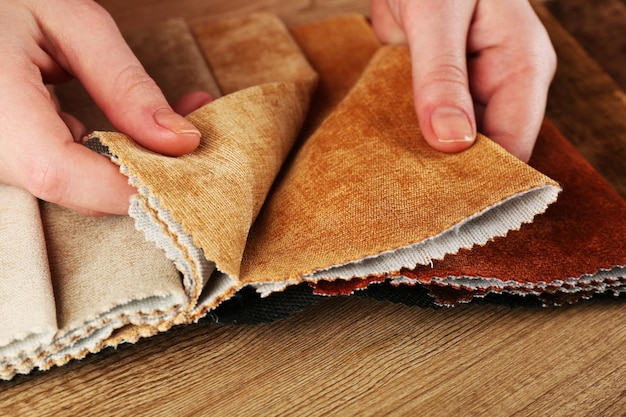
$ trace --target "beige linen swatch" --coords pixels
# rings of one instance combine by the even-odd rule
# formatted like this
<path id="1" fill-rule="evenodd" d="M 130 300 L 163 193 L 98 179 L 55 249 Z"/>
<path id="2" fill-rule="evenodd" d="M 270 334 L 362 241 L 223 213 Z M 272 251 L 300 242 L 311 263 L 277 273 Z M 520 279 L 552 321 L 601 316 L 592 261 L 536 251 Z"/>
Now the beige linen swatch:
<path id="1" fill-rule="evenodd" d="M 0 351 L 4 360 L 8 358 L 14 359 L 24 352 L 31 352 L 43 344 L 50 343 L 57 329 L 57 322 L 55 308 L 55 299 L 51 282 L 43 230 L 37 200 L 27 192 L 13 187 L 0 184 Z"/>

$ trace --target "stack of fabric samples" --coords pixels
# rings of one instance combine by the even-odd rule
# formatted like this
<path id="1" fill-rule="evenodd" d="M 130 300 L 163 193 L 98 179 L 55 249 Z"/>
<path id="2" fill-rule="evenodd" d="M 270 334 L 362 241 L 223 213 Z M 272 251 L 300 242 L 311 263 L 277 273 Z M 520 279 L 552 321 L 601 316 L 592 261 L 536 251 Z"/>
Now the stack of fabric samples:
<path id="1" fill-rule="evenodd" d="M 0 309 L 0 377 L 8 379 L 36 368 L 45 370 L 111 346 L 149 336 L 208 316 L 222 322 L 256 322 L 280 317 L 324 296 L 359 294 L 431 307 L 509 296 L 521 304 L 558 305 L 601 294 L 619 295 L 626 292 L 626 204 L 547 120 L 544 124 L 530 165 L 522 163 L 483 135 L 467 152 L 446 155 L 429 148 L 422 139 L 412 103 L 411 63 L 405 46 L 380 46 L 365 18 L 352 15 L 289 29 L 274 15 L 258 14 L 188 26 L 182 19 L 126 34 L 129 43 L 170 100 L 193 88 L 209 91 L 217 100 L 187 116 L 202 132 L 201 144 L 195 152 L 175 159 L 148 151 L 123 134 L 114 131 L 77 82 L 56 91 L 63 109 L 80 117 L 94 132 L 84 139 L 86 145 L 114 161 L 137 189 L 127 217 L 87 218 L 7 186 L 0 186 L 0 290 L 4 301 Z"/>

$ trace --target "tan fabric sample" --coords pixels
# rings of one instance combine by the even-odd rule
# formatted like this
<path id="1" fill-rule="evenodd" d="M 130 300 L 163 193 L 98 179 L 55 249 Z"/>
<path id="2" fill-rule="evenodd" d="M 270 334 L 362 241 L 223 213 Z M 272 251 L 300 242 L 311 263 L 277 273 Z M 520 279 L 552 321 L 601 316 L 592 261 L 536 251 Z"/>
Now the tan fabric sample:
<path id="1" fill-rule="evenodd" d="M 341 101 L 356 83 L 369 63 L 372 57 L 381 45 L 375 36 L 364 16 L 358 15 L 346 15 L 320 22 L 316 22 L 291 28 L 291 33 L 319 77 L 318 87 L 314 93 L 303 136 L 308 137 Z"/>
<path id="2" fill-rule="evenodd" d="M 460 248 L 486 243 L 489 239 L 532 220 L 535 214 L 543 212 L 556 197 L 559 188 L 556 183 L 522 163 L 482 136 L 469 151 L 452 155 L 443 154 L 432 149 L 422 139 L 412 103 L 410 61 L 407 48 L 389 46 L 380 49 L 355 87 L 303 146 L 268 200 L 258 222 L 254 225 L 246 250 L 242 275 L 246 282 L 293 281 L 304 275 L 319 273 L 311 278 L 335 276 L 347 278 L 398 269 L 408 265 L 424 264 Z M 472 227 L 471 220 L 489 212 L 498 218 L 489 225 L 478 217 L 479 228 Z M 353 264 L 336 273 L 324 270 L 348 263 Z M 507 178 L 507 182 L 495 182 L 494 178 Z M 393 251 L 406 247 L 400 254 Z"/>
<path id="3" fill-rule="evenodd" d="M 239 288 L 239 271 L 248 233 L 284 160 L 291 149 L 305 119 L 309 102 L 317 77 L 282 23 L 275 16 L 260 14 L 247 18 L 207 24 L 210 32 L 201 28 L 196 33 L 205 50 L 237 50 L 239 59 L 253 63 L 257 76 L 262 78 L 264 84 L 244 89 L 222 98 L 188 117 L 204 132 L 203 142 L 195 152 L 178 158 L 170 158 L 145 151 L 124 135 L 107 133 L 94 133 L 101 143 L 105 145 L 140 192 L 134 200 L 130 215 L 137 219 L 137 225 L 162 247 L 183 273 L 191 304 L 195 303 L 214 270 L 204 264 L 215 264 L 218 270 L 207 288 L 199 311 L 190 311 L 193 319 Z M 249 81 L 248 70 L 227 61 L 212 65 L 217 74 L 224 74 L 227 82 L 217 79 L 226 91 L 246 86 Z M 284 65 L 276 68 L 274 51 L 278 51 Z M 268 34 L 260 37 L 262 45 L 251 34 Z"/>
<path id="4" fill-rule="evenodd" d="M 296 43 L 280 19 L 275 15 L 260 13 L 244 17 L 237 17 L 229 19 L 209 20 L 204 24 L 194 25 L 194 33 L 223 94 L 229 94 L 250 87 L 276 82 L 294 82 L 312 85 L 317 77 Z"/>
<path id="5" fill-rule="evenodd" d="M 215 262 L 219 270 L 238 280 L 241 261 L 249 230 L 257 215 L 273 181 L 298 133 L 306 114 L 309 92 L 294 84 L 274 83 L 250 88 L 219 99 L 188 117 L 204 134 L 202 143 L 196 151 L 178 158 L 172 158 L 148 152 L 124 135 L 96 132 L 95 134 L 123 166 L 135 185 L 139 188 L 145 201 L 154 201 L 158 208 L 171 213 L 173 220 L 181 224 L 184 231 L 192 236 L 194 245 L 201 247 L 206 258 Z"/>

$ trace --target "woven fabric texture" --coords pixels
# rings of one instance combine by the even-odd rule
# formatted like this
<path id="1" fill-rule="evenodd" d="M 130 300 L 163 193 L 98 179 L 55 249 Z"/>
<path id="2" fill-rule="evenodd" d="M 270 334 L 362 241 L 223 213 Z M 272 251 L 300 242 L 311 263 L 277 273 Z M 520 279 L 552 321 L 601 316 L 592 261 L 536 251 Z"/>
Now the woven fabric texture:
<path id="1" fill-rule="evenodd" d="M 0 291 L 11 303 L 0 307 L 0 377 L 7 379 L 35 368 L 46 369 L 123 342 L 132 342 L 182 323 L 192 322 L 215 312 L 232 322 L 253 322 L 258 311 L 271 320 L 316 300 L 314 294 L 343 294 L 385 280 L 387 285 L 412 285 L 397 301 L 429 306 L 433 296 L 440 304 L 451 304 L 491 292 L 535 294 L 549 282 L 552 293 L 565 297 L 571 288 L 585 286 L 588 295 L 611 288 L 620 292 L 620 277 L 586 279 L 587 275 L 625 263 L 624 254 L 597 243 L 597 235 L 587 233 L 575 250 L 582 254 L 591 244 L 600 263 L 565 264 L 561 269 L 542 268 L 541 260 L 531 278 L 519 275 L 524 251 L 529 259 L 544 245 L 553 244 L 545 256 L 565 256 L 550 234 L 574 227 L 593 211 L 606 213 L 606 233 L 622 241 L 624 231 L 611 225 L 608 213 L 623 212 L 623 204 L 549 124 L 545 126 L 532 167 L 517 160 L 483 135 L 469 151 L 453 155 L 440 154 L 424 144 L 412 106 L 409 51 L 403 47 L 381 46 L 363 16 L 350 16 L 288 29 L 276 16 L 260 14 L 197 24 L 192 30 L 180 19 L 128 34 L 129 42 L 170 99 L 189 89 L 205 89 L 220 98 L 188 116 L 203 134 L 198 150 L 175 159 L 149 152 L 124 135 L 111 131 L 102 115 L 76 83 L 62 87 L 57 93 L 64 109 L 73 112 L 97 130 L 85 143 L 110 157 L 139 191 L 131 203 L 130 217 L 86 218 L 9 187 L 0 187 Z M 565 202 L 537 218 L 557 197 L 562 183 L 565 188 Z M 510 252 L 497 249 L 498 263 L 491 247 L 512 238 Z M 525 240 L 528 233 L 545 239 L 533 244 Z M 380 298 L 379 287 L 372 287 L 369 295 Z M 479 260 L 464 258 L 476 251 Z M 583 193 L 586 184 L 597 191 Z"/>

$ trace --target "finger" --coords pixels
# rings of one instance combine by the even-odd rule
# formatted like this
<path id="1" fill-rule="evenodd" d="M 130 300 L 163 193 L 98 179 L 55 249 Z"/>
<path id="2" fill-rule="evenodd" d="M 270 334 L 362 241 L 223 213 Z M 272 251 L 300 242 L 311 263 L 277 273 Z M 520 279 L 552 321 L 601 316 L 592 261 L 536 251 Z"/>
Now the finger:
<path id="1" fill-rule="evenodd" d="M 556 68 L 556 56 L 547 32 L 527 2 L 492 0 L 483 0 L 477 9 L 477 18 L 471 34 L 470 50 L 478 52 L 477 56 L 470 61 L 471 87 L 474 96 L 484 108 L 480 130 L 524 162 L 529 160 L 544 116 L 548 90 Z"/>
<path id="2" fill-rule="evenodd" d="M 43 85 L 37 84 L 40 80 L 36 71 L 29 72 L 30 65 L 13 62 L 9 65 L 0 62 L 0 69 L 5 76 L 0 78 L 0 89 L 3 93 L 3 98 L 0 102 L 0 174 L 0 181 L 26 189 L 41 199 L 69 207 L 80 208 L 85 211 L 127 214 L 130 196 L 137 191 L 128 185 L 127 180 L 108 159 L 91 151 L 81 144 L 75 143 L 69 128 L 58 115 L 48 91 Z"/>
<path id="3" fill-rule="evenodd" d="M 87 129 L 83 123 L 74 116 L 68 113 L 60 111 L 60 104 L 53 85 L 46 85 L 46 89 L 48 90 L 51 100 L 54 102 L 54 106 L 60 117 L 64 122 L 70 131 L 75 142 L 82 143 L 82 138 L 88 133 Z"/>
<path id="4" fill-rule="evenodd" d="M 209 103 L 213 100 L 212 96 L 207 92 L 201 91 L 197 91 L 186 94 L 178 99 L 172 106 L 175 112 L 184 116 L 185 116 L 205 105 Z"/>
<path id="5" fill-rule="evenodd" d="M 545 109 L 547 97 L 547 87 L 540 86 L 538 82 L 531 78 L 521 75 L 512 79 L 510 83 L 503 84 L 490 98 L 485 108 L 482 124 L 483 133 L 502 146 L 509 152 L 525 162 L 529 160 L 541 126 Z"/>
<path id="6" fill-rule="evenodd" d="M 24 176 L 27 180 L 24 187 L 39 198 L 74 209 L 80 208 L 80 212 L 92 214 L 96 212 L 124 215 L 128 214 L 129 201 L 131 197 L 137 190 L 128 185 L 127 178 L 120 173 L 118 167 L 111 163 L 109 159 L 90 150 L 81 144 L 63 141 L 55 146 L 44 147 L 33 154 L 28 162 L 22 161 L 22 165 L 29 163 L 29 172 Z M 50 141 L 53 146 L 54 141 Z"/>
<path id="7" fill-rule="evenodd" d="M 407 40 L 404 31 L 394 16 L 390 8 L 389 2 L 386 0 L 372 0 L 370 14 L 371 14 L 372 26 L 376 35 L 381 42 L 391 44 L 406 44 Z"/>
<path id="8" fill-rule="evenodd" d="M 65 207 L 76 212 L 85 216 L 96 217 L 103 217 L 108 215 L 111 213 L 108 213 L 97 211 L 82 208 L 82 207 L 68 205 L 63 206 Z"/>
<path id="9" fill-rule="evenodd" d="M 199 143 L 200 133 L 192 124 L 174 112 L 155 83 L 148 75 L 125 42 L 111 17 L 95 2 L 84 0 L 66 0 L 62 2 L 50 2 L 40 3 L 37 12 L 45 17 L 46 26 L 42 29 L 51 40 L 49 48 L 54 49 L 50 53 L 71 73 L 81 80 L 86 89 L 116 128 L 132 137 L 142 145 L 157 152 L 169 155 L 178 155 L 192 151 Z"/>
<path id="10" fill-rule="evenodd" d="M 474 11 L 474 2 L 465 0 L 449 0 L 445 1 L 404 2 L 402 12 L 402 25 L 405 30 L 411 51 L 413 67 L 414 91 L 416 110 L 422 132 L 427 142 L 436 149 L 446 152 L 456 152 L 467 148 L 473 143 L 476 133 L 473 104 L 468 83 L 466 53 L 467 35 Z"/>
<path id="11" fill-rule="evenodd" d="M 81 139 L 87 134 L 87 130 L 83 123 L 81 122 L 75 117 L 69 113 L 61 112 L 59 116 L 67 126 L 74 140 L 74 142 L 81 143 Z"/>

